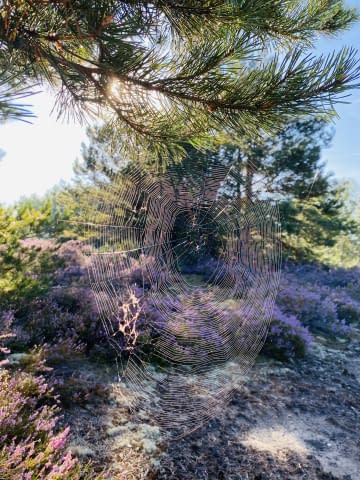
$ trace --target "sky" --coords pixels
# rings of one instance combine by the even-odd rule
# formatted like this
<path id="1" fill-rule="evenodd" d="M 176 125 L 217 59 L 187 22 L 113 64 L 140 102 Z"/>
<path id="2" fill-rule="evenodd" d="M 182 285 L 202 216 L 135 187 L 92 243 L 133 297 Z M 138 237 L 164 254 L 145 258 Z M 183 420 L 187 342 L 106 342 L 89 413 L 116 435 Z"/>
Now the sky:
<path id="1" fill-rule="evenodd" d="M 334 121 L 335 135 L 333 139 L 331 148 L 327 149 L 323 151 L 323 158 L 327 163 L 327 170 L 331 171 L 335 174 L 337 178 L 349 178 L 356 181 L 360 189 L 360 89 L 352 90 L 350 98 L 343 99 L 352 103 L 348 104 L 339 104 L 335 107 L 340 118 Z M 321 52 L 327 54 L 344 46 L 353 47 L 358 51 L 358 58 L 360 58 L 360 21 L 348 31 L 341 33 L 337 38 L 322 38 L 318 43 L 317 49 L 316 53 Z M 347 1 L 347 5 L 356 7 L 360 13 L 360 0 Z"/>
<path id="2" fill-rule="evenodd" d="M 0 125 L 0 150 L 5 151 L 5 156 L 0 159 L 0 204 L 11 204 L 23 196 L 34 194 L 42 195 L 61 180 L 70 181 L 73 175 L 72 167 L 76 158 L 80 158 L 81 143 L 86 141 L 85 129 L 79 124 L 56 120 L 56 114 L 49 115 L 54 104 L 54 99 L 49 92 L 43 92 L 31 97 L 32 109 L 36 116 L 31 124 L 15 121 Z M 336 132 L 330 148 L 323 151 L 322 156 L 327 164 L 326 169 L 334 173 L 337 178 L 354 180 L 360 189 L 360 89 L 352 92 L 351 98 L 344 99 L 352 103 L 345 105 L 340 104 L 336 107 L 339 118 L 332 123 Z M 344 46 L 353 46 L 358 50 L 360 59 L 360 22 L 349 31 L 345 32 L 335 38 L 324 38 L 319 41 L 314 53 L 329 53 Z M 353 0 L 346 3 L 360 9 L 360 0 Z"/>
<path id="3" fill-rule="evenodd" d="M 32 124 L 16 121 L 8 122 L 0 126 L 0 149 L 6 152 L 0 161 L 0 203 L 7 204 L 14 202 L 22 196 L 34 194 L 42 195 L 61 180 L 68 181 L 73 177 L 72 166 L 76 157 L 80 157 L 81 143 L 86 141 L 86 134 L 84 128 L 80 124 L 57 121 L 56 114 L 50 115 L 54 102 L 54 98 L 46 91 L 32 97 L 30 102 L 33 106 L 30 110 L 38 117 L 32 120 Z"/>

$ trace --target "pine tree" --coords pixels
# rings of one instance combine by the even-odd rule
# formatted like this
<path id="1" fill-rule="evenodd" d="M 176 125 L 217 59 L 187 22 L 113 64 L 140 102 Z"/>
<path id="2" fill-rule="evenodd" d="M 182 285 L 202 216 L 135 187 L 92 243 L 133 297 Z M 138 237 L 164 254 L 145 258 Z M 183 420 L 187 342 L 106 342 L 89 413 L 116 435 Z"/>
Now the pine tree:
<path id="1" fill-rule="evenodd" d="M 50 221 L 48 209 L 35 209 L 30 202 L 24 202 L 16 207 L 0 207 L 0 310 L 6 310 L 10 308 L 15 308 L 19 305 L 24 304 L 46 291 L 51 284 L 51 276 L 57 265 L 56 259 L 50 250 L 43 250 L 35 244 L 29 244 L 24 240 L 33 234 L 39 233 Z"/>
<path id="2" fill-rule="evenodd" d="M 334 247 L 339 237 L 350 238 L 358 228 L 344 206 L 342 187 L 325 168 L 325 164 L 321 159 L 321 151 L 329 146 L 334 132 L 322 118 L 296 119 L 288 123 L 275 135 L 268 135 L 257 141 L 245 136 L 238 146 L 222 145 L 215 151 L 200 151 L 188 145 L 183 146 L 187 153 L 181 164 L 172 167 L 172 177 L 179 169 L 179 179 L 188 176 L 194 181 L 201 179 L 209 169 L 220 165 L 235 169 L 238 181 L 226 194 L 234 198 L 241 196 L 249 202 L 256 202 L 264 192 L 278 200 L 282 222 L 283 253 L 293 259 L 314 260 L 319 255 L 320 249 Z M 102 187 L 116 181 L 119 172 L 125 172 L 127 164 L 119 153 L 115 156 L 105 127 L 88 129 L 89 145 L 83 145 L 82 160 L 76 162 L 75 167 L 78 183 L 63 199 L 68 201 L 72 198 L 74 207 L 81 205 L 80 210 L 83 214 L 93 216 L 90 210 L 95 203 L 88 198 L 100 199 L 109 192 Z M 155 167 L 150 165 L 151 171 Z"/>
<path id="3" fill-rule="evenodd" d="M 47 83 L 56 90 L 59 115 L 74 115 L 83 120 L 90 115 L 101 116 L 106 122 L 115 142 L 127 158 L 147 159 L 150 154 L 164 160 L 185 154 L 184 143 L 203 148 L 210 148 L 223 140 L 223 135 L 236 141 L 245 134 L 255 136 L 265 131 L 273 131 L 295 114 L 332 113 L 334 104 L 349 88 L 358 86 L 360 70 L 353 50 L 345 48 L 336 54 L 317 58 L 310 53 L 317 34 L 332 35 L 350 26 L 357 16 L 354 10 L 346 8 L 341 0 L 157 0 L 150 2 L 133 0 L 3 0 L 0 5 L 0 75 L 3 87 L 11 83 L 10 95 L 24 95 L 23 87 Z M 25 117 L 30 113 L 13 103 L 8 91 L 0 86 L 0 112 L 3 117 Z"/>
<path id="4" fill-rule="evenodd" d="M 328 126 L 323 118 L 313 119 L 296 119 L 288 123 L 274 136 L 265 137 L 260 141 L 255 142 L 251 139 L 245 139 L 238 148 L 228 147 L 229 151 L 225 156 L 229 162 L 238 168 L 244 180 L 243 192 L 249 200 L 256 197 L 256 185 L 260 178 L 266 191 L 278 199 L 282 223 L 283 254 L 297 260 L 316 260 L 319 256 L 319 249 L 333 247 L 341 236 L 350 237 L 357 230 L 356 223 L 348 216 L 343 199 L 342 188 L 330 172 L 326 172 L 326 164 L 321 159 L 321 153 L 324 148 L 329 147 L 334 132 Z"/>
<path id="5" fill-rule="evenodd" d="M 21 120 L 27 122 L 34 117 L 28 105 L 21 103 L 24 98 L 31 96 L 34 92 L 22 84 L 22 79 L 17 77 L 17 75 L 7 72 L 6 63 L 2 58 L 2 53 L 0 49 L 0 124 L 10 119 Z"/>
<path id="6" fill-rule="evenodd" d="M 321 160 L 322 149 L 329 147 L 334 132 L 323 118 L 293 119 L 274 135 L 265 136 L 259 141 L 245 136 L 237 146 L 223 145 L 216 153 L 208 152 L 202 156 L 196 150 L 189 150 L 189 154 L 183 162 L 184 168 L 190 172 L 194 171 L 193 164 L 206 161 L 210 164 L 224 164 L 237 170 L 239 181 L 228 194 L 235 196 L 241 195 L 249 202 L 256 202 L 264 192 L 278 200 L 282 225 L 283 254 L 295 260 L 318 260 L 321 251 L 328 251 L 330 247 L 334 247 L 340 238 L 352 238 L 358 230 L 357 224 L 345 208 L 343 187 L 326 169 L 326 163 Z"/>
<path id="7" fill-rule="evenodd" d="M 339 183 L 337 190 L 337 198 L 342 206 L 340 212 L 342 216 L 346 221 L 346 225 L 351 225 L 351 231 L 349 228 L 345 229 L 335 237 L 336 241 L 335 245 L 328 246 L 323 245 L 316 249 L 314 253 L 321 262 L 333 266 L 339 266 L 349 268 L 360 265 L 360 197 L 356 183 L 346 180 Z"/>

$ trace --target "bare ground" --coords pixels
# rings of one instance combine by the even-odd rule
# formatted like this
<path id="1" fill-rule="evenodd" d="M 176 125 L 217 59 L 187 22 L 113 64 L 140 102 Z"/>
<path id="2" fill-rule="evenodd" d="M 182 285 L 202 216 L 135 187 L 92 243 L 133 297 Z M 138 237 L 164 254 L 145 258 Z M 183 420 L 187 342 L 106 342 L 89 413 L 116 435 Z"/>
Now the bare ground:
<path id="1" fill-rule="evenodd" d="M 110 394 L 81 407 L 74 407 L 66 413 L 66 420 L 72 424 L 72 449 L 80 456 L 91 459 L 100 471 L 106 466 L 109 471 L 106 478 L 128 480 L 360 480 L 360 332 L 356 332 L 351 341 L 330 342 L 318 336 L 312 351 L 305 360 L 288 364 L 259 359 L 245 385 L 238 390 L 230 404 L 224 406 L 223 414 L 184 438 L 168 442 L 149 414 L 135 420 L 128 411 L 126 397 L 129 393 L 115 379 L 114 370 L 87 365 L 85 370 L 93 376 L 95 382 L 103 382 L 110 390 Z"/>

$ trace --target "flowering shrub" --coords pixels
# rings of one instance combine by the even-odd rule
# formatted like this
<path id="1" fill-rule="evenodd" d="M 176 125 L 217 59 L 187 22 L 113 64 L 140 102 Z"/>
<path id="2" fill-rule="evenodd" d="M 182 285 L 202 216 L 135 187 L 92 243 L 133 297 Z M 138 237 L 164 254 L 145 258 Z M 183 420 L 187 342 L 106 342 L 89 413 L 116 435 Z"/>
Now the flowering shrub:
<path id="1" fill-rule="evenodd" d="M 22 327 L 29 336 L 29 343 L 33 345 L 41 343 L 56 343 L 63 339 L 72 339 L 72 341 L 84 344 L 89 349 L 94 345 L 104 340 L 104 334 L 93 294 L 89 288 L 74 288 L 54 290 L 45 297 L 31 302 L 28 309 L 28 313 L 22 322 Z"/>
<path id="2" fill-rule="evenodd" d="M 14 317 L 14 312 L 10 310 L 6 311 L 0 312 L 0 367 L 8 364 L 8 361 L 4 356 L 10 353 L 10 350 L 7 345 L 10 339 L 16 335 L 12 332 L 12 328 Z"/>
<path id="3" fill-rule="evenodd" d="M 75 284 L 83 284 L 88 282 L 87 273 L 87 267 L 89 264 L 89 258 L 87 255 L 90 251 L 90 247 L 83 244 L 79 241 L 75 240 L 69 240 L 60 246 L 56 253 L 57 257 L 61 261 L 61 266 L 56 270 L 55 283 L 61 286 L 65 286 Z"/>
<path id="4" fill-rule="evenodd" d="M 179 344 L 179 350 L 187 348 L 191 336 L 198 338 L 201 344 L 222 348 L 222 336 L 214 326 L 200 330 L 196 324 L 196 312 L 184 312 L 184 324 L 168 325 L 161 314 L 160 297 L 153 301 L 148 293 L 157 281 L 169 273 L 165 270 L 158 272 L 153 257 L 142 255 L 138 258 L 118 259 L 126 268 L 117 282 L 122 286 L 131 285 L 128 303 L 124 300 L 122 305 L 116 297 L 109 298 L 110 290 L 105 288 L 95 296 L 89 285 L 87 270 L 90 261 L 85 248 L 79 241 L 68 241 L 53 251 L 59 262 L 54 278 L 53 288 L 44 295 L 27 303 L 26 310 L 20 313 L 15 324 L 17 340 L 23 346 L 18 346 L 18 351 L 23 348 L 46 344 L 47 364 L 56 364 L 56 355 L 60 358 L 69 358 L 79 352 L 113 358 L 114 353 L 109 344 L 101 317 L 109 322 L 109 331 L 117 333 L 109 339 L 122 351 L 133 348 L 139 348 L 151 353 L 154 338 L 165 329 L 172 332 L 175 345 Z M 348 335 L 351 330 L 351 324 L 360 320 L 360 293 L 357 299 L 357 292 L 360 288 L 360 271 L 357 267 L 349 270 L 327 268 L 318 266 L 289 264 L 283 270 L 280 291 L 269 338 L 274 340 L 273 353 L 276 349 L 287 350 L 286 356 L 301 356 L 302 346 L 306 352 L 306 342 L 302 337 L 306 334 L 307 328 L 314 332 L 336 335 Z M 196 265 L 182 265 L 182 274 L 200 276 L 206 281 L 212 282 L 213 273 L 217 271 L 218 261 L 210 257 L 201 259 Z M 185 300 L 180 296 L 172 301 L 171 308 L 181 310 Z M 231 308 L 226 312 L 225 321 L 230 321 L 238 312 Z M 54 247 L 43 242 L 38 248 L 47 249 Z M 226 270 L 220 265 L 221 275 L 226 274 Z M 35 246 L 27 240 L 27 248 Z M 298 337 L 300 344 L 295 346 Z"/>
<path id="5" fill-rule="evenodd" d="M 360 321 L 360 306 L 359 302 L 355 302 L 351 300 L 345 303 L 340 302 L 337 306 L 337 313 L 339 318 L 347 322 L 351 322 Z"/>
<path id="6" fill-rule="evenodd" d="M 67 375 L 58 375 L 50 379 L 52 388 L 60 400 L 62 407 L 69 408 L 74 405 L 85 405 L 89 403 L 96 403 L 100 400 L 108 396 L 110 392 L 109 388 L 103 383 L 99 383 L 91 374 L 75 371 Z"/>
<path id="7" fill-rule="evenodd" d="M 0 478 L 4 480 L 30 480 L 35 479 L 58 480 L 66 479 L 73 480 L 89 478 L 94 478 L 89 470 L 89 466 L 83 468 L 76 458 L 65 448 L 69 434 L 69 426 L 59 431 L 56 427 L 59 420 L 57 404 L 49 405 L 52 393 L 42 376 L 37 378 L 30 374 L 22 372 L 13 377 L 7 370 L 0 370 Z"/>
<path id="8" fill-rule="evenodd" d="M 195 264 L 191 265 L 183 265 L 181 269 L 182 273 L 189 274 L 198 274 L 203 276 L 205 281 L 211 281 L 212 276 L 213 276 L 215 271 L 218 269 L 221 264 L 220 260 L 218 260 L 212 257 L 205 257 Z M 219 281 L 219 279 L 216 280 Z"/>
<path id="9" fill-rule="evenodd" d="M 297 276 L 291 275 L 283 275 L 279 293 L 277 300 L 277 304 L 283 312 L 289 315 L 296 315 L 299 320 L 313 331 L 328 334 L 347 334 L 352 330 L 348 322 L 357 318 L 357 312 L 360 311 L 360 304 L 349 296 L 344 288 L 331 288 L 330 286 L 319 283 L 305 283 L 297 271 Z"/>
<path id="10" fill-rule="evenodd" d="M 85 249 L 79 241 L 68 241 L 59 247 L 54 254 L 60 263 L 54 275 L 53 287 L 46 294 L 31 301 L 26 306 L 26 310 L 18 312 L 16 325 L 18 348 L 23 348 L 46 343 L 51 344 L 58 344 L 65 339 L 77 344 L 82 344 L 88 352 L 93 346 L 105 345 L 105 338 L 97 307 L 93 293 L 88 282 L 87 267 L 88 259 L 84 253 Z"/>
<path id="11" fill-rule="evenodd" d="M 360 266 L 347 269 L 338 267 L 336 268 L 330 268 L 325 266 L 310 264 L 295 264 L 289 262 L 284 268 L 284 272 L 287 276 L 291 276 L 296 282 L 304 284 L 309 284 L 327 286 L 333 288 L 337 287 L 350 289 L 360 289 Z M 357 291 L 360 295 L 360 290 Z"/>
<path id="12" fill-rule="evenodd" d="M 308 326 L 315 330 L 330 330 L 332 325 L 336 322 L 337 318 L 336 306 L 330 298 L 323 297 L 320 292 L 315 290 L 314 288 L 310 289 L 295 283 L 283 282 L 277 299 L 277 303 L 284 312 L 289 315 L 297 315 L 303 324 Z"/>
<path id="13" fill-rule="evenodd" d="M 337 288 L 332 291 L 330 295 L 332 299 L 336 306 L 337 314 L 338 318 L 347 322 L 351 323 L 360 322 L 360 302 L 351 297 L 344 289 Z"/>
<path id="14" fill-rule="evenodd" d="M 101 397 L 108 393 L 107 386 L 97 381 L 92 374 L 86 371 L 87 358 L 84 354 L 84 345 L 74 342 L 70 339 L 63 339 L 52 345 L 45 344 L 33 349 L 21 359 L 19 363 L 22 369 L 28 372 L 46 372 L 48 382 L 57 398 L 59 399 L 61 406 L 67 408 L 73 405 L 85 404 L 89 402 L 95 403 Z M 67 367 L 71 364 L 71 368 Z"/>
<path id="15" fill-rule="evenodd" d="M 56 367 L 60 367 L 67 362 L 77 360 L 82 360 L 84 356 L 83 352 L 85 347 L 81 344 L 77 344 L 70 339 L 63 339 L 52 345 L 44 344 L 40 346 L 36 346 L 27 352 L 14 355 L 12 355 L 11 363 L 28 373 L 39 373 L 52 372 Z"/>
<path id="16" fill-rule="evenodd" d="M 262 352 L 280 360 L 289 360 L 290 358 L 303 357 L 308 350 L 312 343 L 312 337 L 307 328 L 303 326 L 296 316 L 284 314 L 277 306 L 275 306 L 271 323 L 267 338 L 264 346 Z"/>

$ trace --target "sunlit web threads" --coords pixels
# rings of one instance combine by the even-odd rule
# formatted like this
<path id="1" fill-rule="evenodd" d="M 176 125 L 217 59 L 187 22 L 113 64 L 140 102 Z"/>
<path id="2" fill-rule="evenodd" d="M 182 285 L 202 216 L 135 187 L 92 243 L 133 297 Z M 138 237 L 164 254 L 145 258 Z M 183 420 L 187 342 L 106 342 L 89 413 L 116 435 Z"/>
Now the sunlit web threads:
<path id="1" fill-rule="evenodd" d="M 194 175 L 178 168 L 153 178 L 138 168 L 129 168 L 100 189 L 94 215 L 86 226 L 91 249 L 89 277 L 107 337 L 121 355 L 127 357 L 121 377 L 134 392 L 134 404 L 139 408 L 155 408 L 153 414 L 162 426 L 178 434 L 192 430 L 221 411 L 237 386 L 229 372 L 233 369 L 240 380 L 251 366 L 265 339 L 279 284 L 281 248 L 279 214 L 276 201 L 262 189 L 263 182 L 259 177 L 250 197 L 241 174 L 223 166 L 214 166 Z M 152 372 L 154 363 L 159 370 L 157 376 Z"/>

